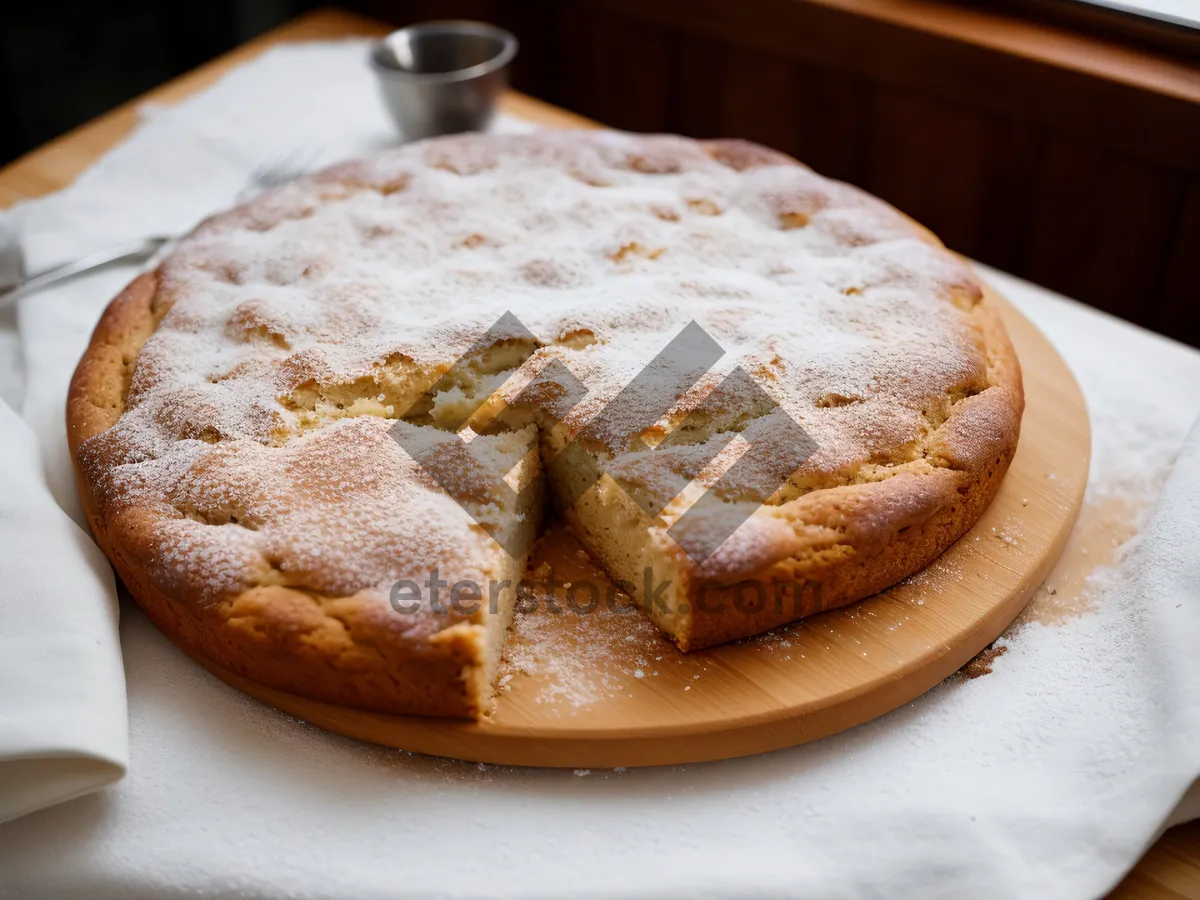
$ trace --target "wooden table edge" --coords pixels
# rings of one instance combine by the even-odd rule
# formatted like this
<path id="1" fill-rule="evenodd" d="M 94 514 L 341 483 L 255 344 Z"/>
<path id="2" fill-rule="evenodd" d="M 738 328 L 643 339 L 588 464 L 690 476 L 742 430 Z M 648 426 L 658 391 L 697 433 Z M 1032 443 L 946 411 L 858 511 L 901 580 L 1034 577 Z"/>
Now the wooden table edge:
<path id="1" fill-rule="evenodd" d="M 215 83 L 228 72 L 280 44 L 300 41 L 379 36 L 390 30 L 384 23 L 335 8 L 322 8 L 301 16 L 60 136 L 0 169 L 0 209 L 65 188 L 99 157 L 130 133 L 138 125 L 140 108 L 147 103 L 173 104 Z M 1200 900 L 1200 820 L 1167 830 L 1110 896 L 1110 900 Z M 501 103 L 503 110 L 518 117 L 536 111 L 537 117 L 561 127 L 587 127 L 592 121 L 517 92 L 508 92 Z"/>

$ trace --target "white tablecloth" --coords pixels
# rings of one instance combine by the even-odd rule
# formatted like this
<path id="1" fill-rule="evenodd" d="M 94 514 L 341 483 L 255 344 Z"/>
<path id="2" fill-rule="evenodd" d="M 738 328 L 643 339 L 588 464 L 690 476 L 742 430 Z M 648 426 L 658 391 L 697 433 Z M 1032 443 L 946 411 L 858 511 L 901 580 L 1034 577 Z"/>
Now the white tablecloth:
<path id="1" fill-rule="evenodd" d="M 1200 770 L 1200 608 L 1185 566 L 1195 536 L 1164 535 L 1096 570 L 1086 587 L 1088 602 L 1051 625 L 1033 619 L 1009 634 L 989 676 L 950 680 L 909 705 L 842 735 L 772 754 L 728 762 L 618 772 L 519 770 L 432 759 L 355 743 L 291 720 L 218 683 L 175 650 L 130 603 L 120 613 L 129 709 L 130 771 L 117 786 L 0 825 L 0 897 L 198 897 L 587 896 L 1091 897 L 1110 887 L 1155 838 Z M 299 145 L 320 147 L 328 160 L 377 148 L 391 140 L 358 44 L 280 48 L 180 107 L 153 111 L 140 130 L 66 191 L 16 211 L 35 265 L 129 236 L 182 229 L 230 201 L 256 163 Z M 1119 507 L 1143 523 L 1200 408 L 1200 353 L 991 271 L 987 276 L 1051 337 L 1080 379 L 1094 420 L 1094 462 L 1086 517 Z M 63 399 L 69 374 L 101 309 L 132 274 L 128 270 L 103 273 L 23 301 L 15 333 L 0 320 L 0 390 L 40 437 L 48 487 L 66 511 L 79 515 L 62 431 Z M 1170 496 L 1195 497 L 1183 480 Z"/>

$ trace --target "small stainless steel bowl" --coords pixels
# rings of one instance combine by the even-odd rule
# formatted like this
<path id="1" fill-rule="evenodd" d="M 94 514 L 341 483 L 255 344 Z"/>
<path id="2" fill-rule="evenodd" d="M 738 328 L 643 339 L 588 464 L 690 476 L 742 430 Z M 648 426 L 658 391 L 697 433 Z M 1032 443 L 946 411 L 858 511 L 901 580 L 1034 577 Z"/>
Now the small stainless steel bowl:
<path id="1" fill-rule="evenodd" d="M 507 85 L 509 64 L 518 51 L 517 37 L 498 27 L 472 21 L 437 21 L 414 25 L 394 32 L 373 45 L 369 61 L 378 77 L 383 100 L 405 141 L 445 134 L 486 129 L 494 115 L 497 98 Z"/>

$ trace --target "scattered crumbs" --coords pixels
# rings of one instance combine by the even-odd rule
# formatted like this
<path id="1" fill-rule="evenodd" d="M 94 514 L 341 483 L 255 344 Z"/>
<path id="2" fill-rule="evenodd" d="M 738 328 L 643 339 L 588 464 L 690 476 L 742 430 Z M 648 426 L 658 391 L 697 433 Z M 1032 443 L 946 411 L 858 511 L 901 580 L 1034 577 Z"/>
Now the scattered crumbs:
<path id="1" fill-rule="evenodd" d="M 950 580 L 960 582 L 964 581 L 964 574 L 957 564 L 947 560 L 943 557 L 939 557 L 928 565 L 899 582 L 899 586 L 915 586 L 923 588 L 927 591 L 936 591 L 944 586 Z M 903 598 L 908 602 L 912 602 L 911 596 L 907 594 Z M 852 614 L 851 618 L 858 617 Z M 979 536 L 974 539 L 979 540 Z"/>
<path id="2" fill-rule="evenodd" d="M 614 774 L 618 774 L 619 775 L 623 774 L 627 772 L 627 767 L 622 766 L 618 766 L 613 769 Z"/>
<path id="3" fill-rule="evenodd" d="M 591 769 L 575 769 L 574 774 L 579 777 L 589 776 L 591 773 Z"/>
<path id="4" fill-rule="evenodd" d="M 556 715 L 571 715 L 604 700 L 627 693 L 629 674 L 637 665 L 640 679 L 649 658 L 662 653 L 666 642 L 647 617 L 601 606 L 589 615 L 571 614 L 562 597 L 554 598 L 556 613 L 551 611 L 551 572 L 565 590 L 564 575 L 577 584 L 584 580 L 606 583 L 600 570 L 586 569 L 573 552 L 579 544 L 561 528 L 545 537 L 536 550 L 526 583 L 537 606 L 531 610 L 518 609 L 504 647 L 501 673 L 497 681 L 499 690 L 511 690 L 517 675 L 533 680 L 533 702 L 552 706 Z"/>
<path id="5" fill-rule="evenodd" d="M 640 679 L 644 678 L 645 673 L 639 668 L 634 670 L 634 678 Z"/>
<path id="6" fill-rule="evenodd" d="M 689 685 L 685 685 L 684 690 L 687 691 L 691 690 L 691 686 Z"/>
<path id="7" fill-rule="evenodd" d="M 988 646 L 951 677 L 959 676 L 971 680 L 992 673 L 995 660 L 1002 655 L 1007 652 L 1007 646 L 1002 645 L 998 646 L 994 643 Z"/>

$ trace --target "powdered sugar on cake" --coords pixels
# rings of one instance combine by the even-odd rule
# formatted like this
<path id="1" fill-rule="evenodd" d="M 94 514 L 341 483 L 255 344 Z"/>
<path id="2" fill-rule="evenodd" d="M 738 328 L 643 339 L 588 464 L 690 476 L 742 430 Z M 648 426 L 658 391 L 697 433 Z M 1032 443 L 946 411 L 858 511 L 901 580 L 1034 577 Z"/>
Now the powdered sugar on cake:
<path id="1" fill-rule="evenodd" d="M 490 541 L 387 436 L 388 427 L 492 324 L 509 311 L 534 335 L 538 347 L 505 391 L 558 357 L 589 390 L 567 423 L 576 428 L 626 384 L 692 319 L 726 351 L 705 384 L 741 364 L 808 433 L 818 447 L 800 476 L 825 479 L 901 447 L 915 460 L 940 403 L 987 388 L 987 358 L 969 317 L 962 314 L 980 295 L 972 274 L 886 205 L 758 148 L 608 133 L 467 136 L 415 144 L 290 184 L 201 226 L 162 264 L 158 300 L 166 315 L 138 357 L 125 414 L 110 431 L 86 444 L 80 458 L 104 502 L 116 510 L 158 504 L 169 511 L 157 541 L 158 578 L 208 581 L 212 599 L 283 573 L 287 583 L 337 595 L 382 588 L 433 558 L 453 558 L 470 572 Z"/>

